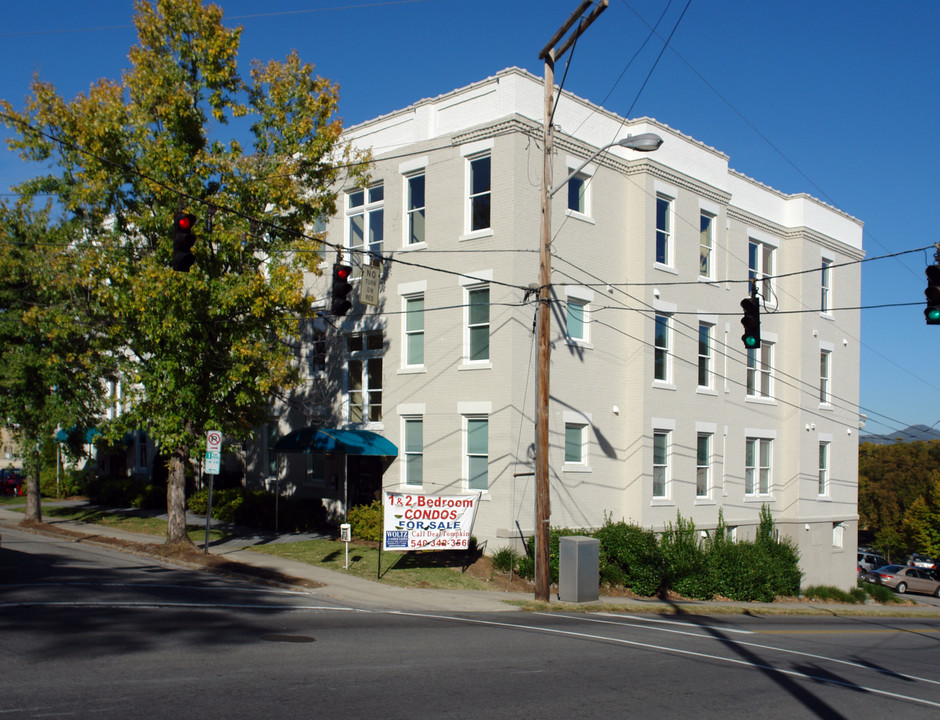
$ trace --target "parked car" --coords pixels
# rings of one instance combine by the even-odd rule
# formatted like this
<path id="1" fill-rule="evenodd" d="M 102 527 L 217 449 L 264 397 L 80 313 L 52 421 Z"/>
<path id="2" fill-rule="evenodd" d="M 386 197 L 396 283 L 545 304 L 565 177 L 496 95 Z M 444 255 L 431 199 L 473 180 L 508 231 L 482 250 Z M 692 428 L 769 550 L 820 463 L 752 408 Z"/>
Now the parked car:
<path id="1" fill-rule="evenodd" d="M 933 578 L 931 572 L 925 569 L 911 566 L 893 565 L 888 565 L 869 572 L 865 578 L 867 582 L 879 584 L 889 587 L 902 594 L 908 591 L 940 597 L 940 582 Z"/>
<path id="2" fill-rule="evenodd" d="M 19 470 L 15 468 L 5 468 L 0 471 L 0 495 L 11 495 L 18 496 L 22 495 L 23 476 Z"/>
<path id="3" fill-rule="evenodd" d="M 860 551 L 857 555 L 857 563 L 859 570 L 859 576 L 865 572 L 869 572 L 878 568 L 888 565 L 887 560 L 876 553 L 869 551 Z"/>
<path id="4" fill-rule="evenodd" d="M 914 553 L 907 559 L 907 565 L 917 567 L 925 568 L 931 570 L 937 570 L 937 563 L 933 559 L 918 553 Z"/>

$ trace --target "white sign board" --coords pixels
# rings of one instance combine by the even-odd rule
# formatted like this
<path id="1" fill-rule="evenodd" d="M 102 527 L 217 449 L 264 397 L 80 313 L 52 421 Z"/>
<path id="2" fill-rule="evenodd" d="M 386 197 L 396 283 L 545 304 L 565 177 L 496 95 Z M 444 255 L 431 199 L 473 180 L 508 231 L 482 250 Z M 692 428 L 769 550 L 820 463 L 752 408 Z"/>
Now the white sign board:
<path id="1" fill-rule="evenodd" d="M 222 443 L 222 433 L 215 430 L 210 430 L 207 434 L 207 448 L 206 446 L 207 453 L 220 452 Z"/>
<path id="2" fill-rule="evenodd" d="M 218 475 L 220 471 L 221 452 L 211 451 L 206 453 L 204 472 L 207 474 Z"/>
<path id="3" fill-rule="evenodd" d="M 396 493 L 385 491 L 383 503 L 383 550 L 468 550 L 479 495 L 437 496 L 410 493 Z"/>
<path id="4" fill-rule="evenodd" d="M 378 306 L 379 302 L 380 288 L 381 264 L 374 265 L 363 265 L 359 291 L 359 301 L 366 305 Z"/>

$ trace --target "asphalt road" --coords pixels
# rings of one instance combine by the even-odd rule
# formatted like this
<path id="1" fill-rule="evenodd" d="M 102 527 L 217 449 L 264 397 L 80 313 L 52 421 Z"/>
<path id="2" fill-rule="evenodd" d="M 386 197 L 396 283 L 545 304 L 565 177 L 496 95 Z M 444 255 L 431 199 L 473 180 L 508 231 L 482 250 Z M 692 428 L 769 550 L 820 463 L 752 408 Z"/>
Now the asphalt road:
<path id="1" fill-rule="evenodd" d="M 859 617 L 639 616 L 569 613 L 449 614 L 445 612 L 390 612 L 343 607 L 316 593 L 267 588 L 178 568 L 87 544 L 72 543 L 4 528 L 0 559 L 0 719 L 54 717 L 103 718 L 614 718 L 625 717 L 702 718 L 846 718 L 894 716 L 913 720 L 940 717 L 940 628 L 936 619 Z"/>

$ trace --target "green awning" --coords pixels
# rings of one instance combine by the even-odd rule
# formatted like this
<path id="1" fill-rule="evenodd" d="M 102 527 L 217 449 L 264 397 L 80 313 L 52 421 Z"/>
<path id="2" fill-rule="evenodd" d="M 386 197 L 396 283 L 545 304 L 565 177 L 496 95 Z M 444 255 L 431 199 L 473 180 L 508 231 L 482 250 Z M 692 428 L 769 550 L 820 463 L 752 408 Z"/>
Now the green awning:
<path id="1" fill-rule="evenodd" d="M 85 444 L 92 444 L 101 433 L 97 428 L 88 428 L 83 430 L 74 426 L 67 429 L 58 429 L 55 434 L 55 441 L 61 443 L 67 442 L 74 438 L 82 439 Z"/>
<path id="2" fill-rule="evenodd" d="M 376 433 L 364 430 L 324 429 L 306 428 L 289 433 L 274 444 L 274 452 L 293 453 L 337 453 L 349 455 L 394 457 L 398 456 L 398 449 L 391 441 Z"/>

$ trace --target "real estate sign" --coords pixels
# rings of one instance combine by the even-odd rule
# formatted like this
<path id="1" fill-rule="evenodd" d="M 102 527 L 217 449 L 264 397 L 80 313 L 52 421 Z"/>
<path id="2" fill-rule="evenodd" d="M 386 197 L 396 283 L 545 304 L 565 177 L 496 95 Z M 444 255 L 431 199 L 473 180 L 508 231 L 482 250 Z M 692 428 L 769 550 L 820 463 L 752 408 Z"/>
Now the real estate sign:
<path id="1" fill-rule="evenodd" d="M 383 550 L 464 550 L 468 549 L 479 496 L 445 496 L 390 492 L 385 491 L 383 505 L 384 530 L 383 535 Z"/>

